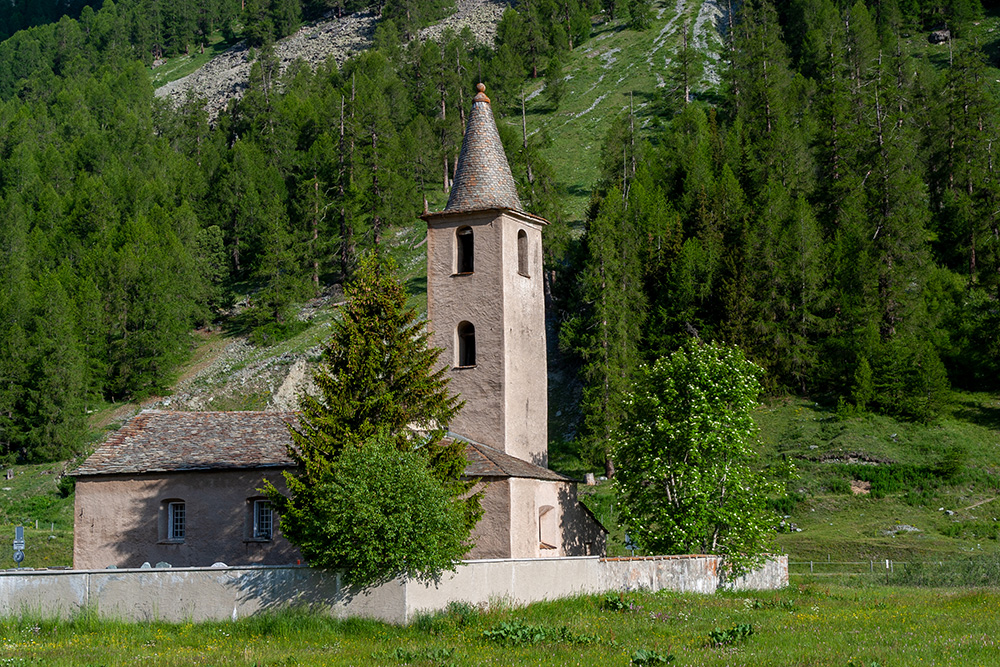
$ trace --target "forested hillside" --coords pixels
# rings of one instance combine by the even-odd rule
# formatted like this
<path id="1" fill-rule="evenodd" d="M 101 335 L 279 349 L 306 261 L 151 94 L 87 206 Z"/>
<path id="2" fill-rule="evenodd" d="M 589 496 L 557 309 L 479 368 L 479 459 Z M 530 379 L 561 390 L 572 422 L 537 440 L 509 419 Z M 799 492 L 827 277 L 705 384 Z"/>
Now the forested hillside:
<path id="1" fill-rule="evenodd" d="M 373 49 L 338 66 L 290 66 L 282 76 L 269 44 L 319 13 L 359 10 L 364 3 L 285 0 L 212 1 L 109 0 L 93 10 L 55 2 L 79 18 L 28 13 L 15 1 L 8 27 L 38 23 L 0 43 L 0 454 L 34 461 L 66 456 L 85 442 L 87 410 L 164 390 L 175 365 L 189 352 L 191 328 L 215 321 L 264 345 L 296 330 L 290 305 L 349 275 L 363 248 L 392 248 L 395 232 L 414 225 L 426 202 L 443 203 L 457 157 L 471 90 L 480 76 L 488 87 L 526 208 L 551 219 L 547 259 L 561 321 L 562 348 L 581 364 L 585 440 L 596 459 L 616 422 L 616 404 L 638 364 L 671 350 L 687 335 L 736 343 L 767 368 L 770 389 L 840 399 L 844 411 L 878 410 L 919 420 L 931 419 L 948 384 L 983 388 L 998 380 L 999 194 L 993 155 L 997 127 L 994 78 L 997 37 L 976 30 L 983 8 L 970 0 L 848 3 L 819 0 L 722 4 L 725 59 L 712 69 L 693 38 L 664 51 L 661 88 L 638 91 L 636 112 L 608 121 L 599 182 L 581 185 L 593 193 L 585 221 L 563 213 L 564 195 L 543 133 L 521 133 L 522 91 L 546 82 L 529 115 L 558 116 L 567 74 L 585 57 L 593 31 L 651 34 L 665 12 L 689 12 L 688 4 L 642 0 L 530 0 L 505 13 L 494 49 L 449 31 L 436 41 L 411 40 L 418 28 L 448 12 L 448 3 L 389 0 L 372 5 L 381 15 Z M 154 98 L 148 66 L 157 58 L 189 52 L 220 32 L 256 45 L 249 89 L 212 125 L 197 99 L 176 109 Z M 928 57 L 925 31 L 947 23 L 956 38 Z M 237 319 L 224 316 L 236 293 L 254 295 Z M 719 85 L 703 73 L 720 71 Z"/>
<path id="2" fill-rule="evenodd" d="M 634 119 L 624 115 L 604 145 L 604 176 L 595 189 L 583 244 L 569 262 L 570 316 L 563 327 L 561 342 L 583 358 L 585 438 L 596 457 L 615 430 L 624 392 L 638 365 L 673 351 L 688 336 L 737 344 L 765 368 L 772 392 L 795 392 L 838 403 L 842 416 L 875 411 L 915 420 L 934 419 L 951 384 L 968 389 L 996 387 L 1000 373 L 1000 191 L 996 162 L 998 124 L 995 75 L 998 35 L 975 32 L 983 9 L 976 3 L 897 4 L 802 0 L 786 3 L 742 2 L 727 38 L 721 87 L 712 90 L 699 81 L 699 58 L 680 49 L 669 68 L 672 91 L 655 99 L 661 124 L 646 142 L 635 141 Z M 947 24 L 958 37 L 935 52 L 927 50 L 927 29 Z"/>

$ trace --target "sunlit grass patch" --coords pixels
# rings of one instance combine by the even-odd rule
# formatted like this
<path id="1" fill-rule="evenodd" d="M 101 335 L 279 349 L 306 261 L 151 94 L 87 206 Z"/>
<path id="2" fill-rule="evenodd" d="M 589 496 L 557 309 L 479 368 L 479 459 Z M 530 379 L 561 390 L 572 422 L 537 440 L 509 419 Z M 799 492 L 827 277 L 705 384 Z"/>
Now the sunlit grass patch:
<path id="1" fill-rule="evenodd" d="M 584 596 L 521 607 L 500 602 L 490 607 L 456 605 L 444 612 L 419 617 L 412 625 L 399 627 L 365 619 L 335 620 L 316 610 L 288 610 L 229 622 L 165 624 L 156 621 L 138 624 L 98 620 L 91 610 L 66 621 L 27 614 L 0 619 L 0 664 L 117 665 L 370 665 L 629 665 L 637 655 L 658 665 L 655 656 L 674 656 L 671 664 L 700 665 L 899 665 L 904 664 L 993 665 L 998 651 L 994 618 L 989 612 L 1000 600 L 997 589 L 961 590 L 806 585 L 779 591 L 722 593 L 710 596 L 635 591 L 622 594 L 625 607 L 608 608 L 604 596 Z M 531 642 L 499 642 L 486 635 L 488 631 L 506 628 L 511 637 L 526 629 Z"/>

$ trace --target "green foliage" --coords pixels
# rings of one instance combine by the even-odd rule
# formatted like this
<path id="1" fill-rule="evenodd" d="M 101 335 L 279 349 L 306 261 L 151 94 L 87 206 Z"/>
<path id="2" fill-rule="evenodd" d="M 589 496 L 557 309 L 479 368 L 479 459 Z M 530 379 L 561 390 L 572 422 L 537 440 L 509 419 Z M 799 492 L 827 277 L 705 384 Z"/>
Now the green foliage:
<path id="1" fill-rule="evenodd" d="M 732 572 L 743 572 L 761 562 L 763 552 L 769 548 L 775 518 L 767 504 L 768 496 L 780 494 L 755 468 L 757 431 L 751 415 L 760 392 L 760 368 L 746 360 L 738 348 L 692 342 L 672 355 L 643 368 L 626 401 L 626 413 L 620 429 L 615 453 L 619 471 L 615 478 L 623 527 L 649 553 L 721 553 Z"/>
<path id="2" fill-rule="evenodd" d="M 550 59 L 545 71 L 545 96 L 552 109 L 557 109 L 565 93 L 565 88 L 564 75 L 558 55 L 553 55 Z"/>
<path id="3" fill-rule="evenodd" d="M 652 5 L 651 0 L 628 0 L 629 25 L 632 29 L 639 30 L 645 30 L 650 26 L 651 20 Z"/>
<path id="4" fill-rule="evenodd" d="M 436 636 L 479 625 L 483 615 L 481 609 L 467 602 L 453 601 L 448 604 L 446 611 L 429 614 L 418 614 L 414 621 L 413 626 L 423 633 Z"/>
<path id="5" fill-rule="evenodd" d="M 65 475 L 59 478 L 57 485 L 58 492 L 61 498 L 67 498 L 75 492 L 75 477 L 67 475 Z"/>
<path id="6" fill-rule="evenodd" d="M 630 664 L 639 667 L 647 667 L 657 665 L 669 664 L 674 661 L 675 657 L 671 654 L 643 648 L 640 648 L 631 655 Z"/>
<path id="7" fill-rule="evenodd" d="M 599 602 L 599 606 L 602 610 L 618 612 L 626 611 L 630 609 L 629 603 L 625 601 L 624 594 L 609 592 L 602 597 Z"/>
<path id="8" fill-rule="evenodd" d="M 268 484 L 265 490 L 280 513 L 282 532 L 315 567 L 342 570 L 348 584 L 366 588 L 402 575 L 435 580 L 471 547 L 467 539 L 481 513 L 478 493 L 467 497 L 472 483 L 461 481 L 465 465 L 463 443 L 440 441 L 460 402 L 448 392 L 443 369 L 436 369 L 439 350 L 427 348 L 427 333 L 413 310 L 407 307 L 404 285 L 395 277 L 393 265 L 369 254 L 363 257 L 355 278 L 345 291 L 348 301 L 324 351 L 324 359 L 313 378 L 321 394 L 302 397 L 298 428 L 293 429 L 289 452 L 299 467 L 295 473 L 285 473 L 289 496 Z"/>
<path id="9" fill-rule="evenodd" d="M 873 498 L 882 498 L 888 495 L 911 492 L 915 490 L 933 490 L 953 479 L 964 469 L 965 453 L 961 447 L 955 446 L 946 450 L 939 462 L 929 465 L 899 464 L 862 465 L 856 464 L 841 466 L 844 475 L 850 479 L 855 479 L 871 483 L 871 494 Z"/>
<path id="10" fill-rule="evenodd" d="M 586 233 L 586 256 L 578 280 L 581 300 L 588 306 L 566 323 L 560 335 L 560 345 L 579 354 L 583 361 L 582 378 L 585 384 L 581 404 L 584 425 L 582 437 L 585 456 L 594 464 L 604 463 L 609 457 L 608 446 L 623 414 L 623 398 L 642 359 L 637 332 L 642 327 L 646 314 L 642 281 L 640 247 L 634 242 L 641 229 L 633 210 L 628 211 L 620 189 L 612 188 L 600 206 Z"/>
<path id="11" fill-rule="evenodd" d="M 400 451 L 390 437 L 377 434 L 357 447 L 346 449 L 321 473 L 313 473 L 308 483 L 291 475 L 286 478 L 291 500 L 279 500 L 282 533 L 299 547 L 312 566 L 343 571 L 348 585 L 363 587 L 380 584 L 399 575 L 433 580 L 445 570 L 453 570 L 457 559 L 469 549 L 466 509 L 463 501 L 453 498 L 449 491 L 429 470 L 426 456 L 420 452 Z"/>
<path id="12" fill-rule="evenodd" d="M 728 629 L 716 628 L 709 632 L 709 638 L 712 644 L 719 646 L 727 646 L 744 640 L 753 635 L 753 629 L 751 624 L 742 623 L 735 625 Z"/>
<path id="13" fill-rule="evenodd" d="M 492 642 L 507 646 L 528 646 L 540 643 L 562 643 L 576 645 L 584 645 L 591 644 L 601 641 L 597 635 L 575 633 L 565 626 L 555 627 L 526 624 L 519 620 L 501 622 L 492 628 L 483 631 L 483 637 Z"/>
<path id="14" fill-rule="evenodd" d="M 446 663 L 454 654 L 456 649 L 452 648 L 429 648 L 414 650 L 406 649 L 402 647 L 397 647 L 392 655 L 401 662 L 408 663 L 419 661 L 428 661 L 438 663 Z"/>

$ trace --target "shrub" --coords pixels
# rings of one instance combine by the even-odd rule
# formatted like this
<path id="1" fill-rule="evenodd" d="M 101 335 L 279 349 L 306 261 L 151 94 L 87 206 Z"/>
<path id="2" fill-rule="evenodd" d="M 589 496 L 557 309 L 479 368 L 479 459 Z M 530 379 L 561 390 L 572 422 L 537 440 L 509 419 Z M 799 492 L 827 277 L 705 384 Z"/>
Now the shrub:
<path id="1" fill-rule="evenodd" d="M 623 593 L 618 593 L 610 592 L 605 594 L 598 604 L 599 608 L 606 611 L 622 612 L 630 610 L 630 605 L 625 601 Z"/>
<path id="2" fill-rule="evenodd" d="M 577 644 L 590 644 L 598 641 L 597 635 L 578 634 L 573 632 L 564 626 L 556 628 L 525 624 L 519 621 L 505 621 L 483 632 L 483 636 L 488 640 L 507 646 L 523 646 L 546 642 Z"/>

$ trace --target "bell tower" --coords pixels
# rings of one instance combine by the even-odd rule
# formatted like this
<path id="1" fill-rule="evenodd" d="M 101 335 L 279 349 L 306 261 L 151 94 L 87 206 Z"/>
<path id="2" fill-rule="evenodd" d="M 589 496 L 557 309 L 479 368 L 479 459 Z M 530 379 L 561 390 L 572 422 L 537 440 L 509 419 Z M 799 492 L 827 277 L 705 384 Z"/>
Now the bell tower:
<path id="1" fill-rule="evenodd" d="M 451 390 L 460 394 L 466 404 L 449 426 L 452 432 L 537 465 L 547 467 L 547 378 L 542 260 L 542 230 L 548 221 L 523 211 L 497 129 L 484 85 L 480 83 L 470 111 L 452 190 L 445 211 L 422 215 L 428 226 L 427 298 L 431 344 L 444 349 L 441 359 L 448 368 Z"/>

